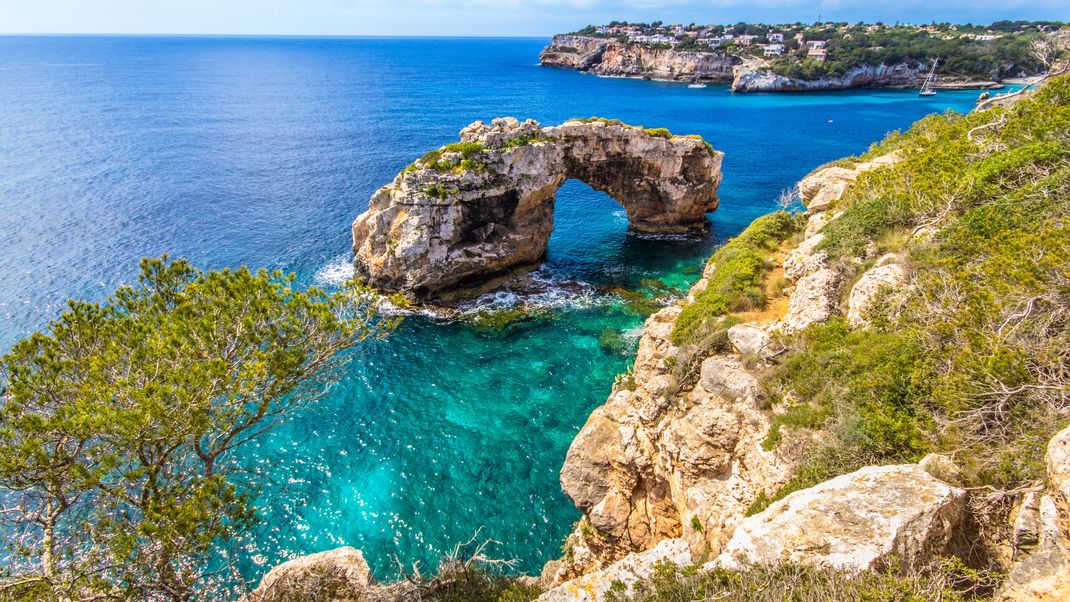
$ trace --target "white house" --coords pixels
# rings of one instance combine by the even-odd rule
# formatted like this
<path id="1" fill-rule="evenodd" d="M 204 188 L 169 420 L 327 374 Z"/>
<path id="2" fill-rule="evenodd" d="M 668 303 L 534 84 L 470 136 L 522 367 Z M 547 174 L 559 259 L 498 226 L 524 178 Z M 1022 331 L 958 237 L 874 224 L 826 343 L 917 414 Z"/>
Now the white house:
<path id="1" fill-rule="evenodd" d="M 768 33 L 767 36 L 768 40 L 773 43 L 784 43 L 784 33 Z"/>
<path id="2" fill-rule="evenodd" d="M 760 47 L 762 47 L 765 56 L 779 56 L 783 54 L 784 50 L 784 44 L 764 44 Z"/>

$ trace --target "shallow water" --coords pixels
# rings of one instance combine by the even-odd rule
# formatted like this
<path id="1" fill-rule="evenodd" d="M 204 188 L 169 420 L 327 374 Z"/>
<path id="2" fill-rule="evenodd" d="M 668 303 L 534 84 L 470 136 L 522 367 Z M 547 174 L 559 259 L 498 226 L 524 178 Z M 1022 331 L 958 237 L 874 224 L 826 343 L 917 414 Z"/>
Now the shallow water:
<path id="1" fill-rule="evenodd" d="M 579 514 L 559 489 L 558 472 L 572 437 L 627 365 L 648 303 L 628 303 L 607 288 L 640 289 L 648 299 L 686 289 L 710 251 L 774 205 L 779 192 L 821 163 L 855 152 L 930 112 L 971 107 L 977 92 L 944 92 L 926 99 L 908 91 L 733 95 L 723 85 L 695 91 L 679 84 L 600 78 L 536 65 L 543 39 L 382 39 L 98 37 L 0 37 L 0 350 L 48 322 L 70 297 L 99 299 L 135 274 L 138 257 L 169 252 L 209 268 L 244 264 L 295 271 L 302 282 L 330 286 L 348 274 L 350 224 L 375 189 L 427 149 L 455 140 L 457 131 L 474 120 L 512 115 L 552 124 L 574 116 L 605 116 L 685 134 L 699 133 L 726 154 L 720 206 L 706 240 L 659 240 L 631 236 L 621 207 L 578 181 L 560 190 L 547 262 L 537 277 L 552 284 L 534 302 L 542 309 L 504 327 L 409 318 L 391 340 L 370 346 L 329 396 L 244 453 L 274 474 L 261 497 L 264 521 L 245 543 L 244 571 L 252 579 L 281 558 L 347 544 L 362 548 L 381 578 L 392 575 L 393 557 L 426 565 L 477 529 L 502 543 L 494 553 L 519 559 L 521 568 L 532 573 L 553 556 Z M 607 331 L 630 343 L 626 354 L 599 345 Z M 483 301 L 507 308 L 517 300 L 503 293 Z"/>

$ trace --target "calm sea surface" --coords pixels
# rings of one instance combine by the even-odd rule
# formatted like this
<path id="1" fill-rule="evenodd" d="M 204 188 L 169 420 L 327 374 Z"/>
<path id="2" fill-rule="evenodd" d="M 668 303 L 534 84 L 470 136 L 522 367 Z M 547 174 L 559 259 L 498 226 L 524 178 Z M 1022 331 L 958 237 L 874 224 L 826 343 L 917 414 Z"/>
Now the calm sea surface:
<path id="1" fill-rule="evenodd" d="M 592 409 L 604 401 L 616 374 L 626 370 L 648 303 L 625 302 L 611 287 L 635 290 L 650 299 L 686 289 L 710 251 L 772 208 L 779 193 L 820 163 L 865 150 L 869 144 L 933 111 L 970 109 L 977 92 L 947 92 L 925 99 L 910 91 L 734 95 L 721 85 L 697 91 L 678 84 L 606 79 L 536 65 L 541 39 L 366 39 L 117 37 L 0 37 L 0 351 L 49 322 L 71 297 L 100 299 L 135 275 L 138 258 L 169 252 L 209 269 L 242 264 L 295 271 L 302 283 L 331 287 L 345 277 L 350 255 L 350 224 L 376 189 L 424 151 L 455 140 L 458 130 L 474 120 L 509 115 L 553 124 L 577 116 L 604 116 L 684 134 L 701 134 L 726 155 L 720 205 L 707 240 L 650 240 L 628 235 L 622 208 L 579 182 L 570 182 L 559 192 L 547 264 L 537 275 L 548 284 L 546 293 L 519 302 L 541 310 L 503 327 L 410 318 L 390 341 L 371 346 L 327 398 L 243 453 L 273 475 L 261 494 L 264 522 L 244 543 L 242 564 L 249 579 L 287 556 L 348 544 L 363 549 L 380 578 L 392 576 L 393 556 L 434 566 L 436 557 L 477 530 L 503 543 L 494 551 L 532 572 L 560 553 L 559 546 L 579 514 L 560 490 L 557 476 L 570 441 Z M 484 303 L 501 309 L 516 306 L 517 297 L 504 293 Z M 599 343 L 622 338 L 629 345 L 624 354 Z"/>

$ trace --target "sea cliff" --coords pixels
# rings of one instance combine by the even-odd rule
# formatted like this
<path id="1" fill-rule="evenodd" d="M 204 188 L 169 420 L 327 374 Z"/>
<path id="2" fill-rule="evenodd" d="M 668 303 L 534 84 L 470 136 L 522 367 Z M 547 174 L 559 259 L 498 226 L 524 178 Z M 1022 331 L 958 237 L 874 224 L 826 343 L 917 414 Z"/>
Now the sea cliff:
<path id="1" fill-rule="evenodd" d="M 682 52 L 674 50 L 620 42 L 608 39 L 573 35 L 557 35 L 540 55 L 540 64 L 547 66 L 566 67 L 609 77 L 631 77 L 662 80 L 732 82 L 734 67 L 739 60 L 722 53 L 710 52 Z"/>
<path id="2" fill-rule="evenodd" d="M 890 64 L 863 65 L 851 69 L 842 75 L 833 75 L 811 79 L 784 76 L 773 71 L 765 60 L 754 58 L 743 59 L 717 51 L 682 51 L 604 38 L 576 35 L 557 35 L 540 54 L 540 63 L 545 66 L 569 68 L 607 77 L 628 77 L 658 80 L 730 83 L 734 92 L 780 92 L 837 90 L 867 87 L 915 88 L 921 85 L 925 78 L 926 65 L 913 61 Z M 943 78 L 938 87 L 945 89 L 996 89 L 1003 86 L 998 82 L 965 78 Z"/>

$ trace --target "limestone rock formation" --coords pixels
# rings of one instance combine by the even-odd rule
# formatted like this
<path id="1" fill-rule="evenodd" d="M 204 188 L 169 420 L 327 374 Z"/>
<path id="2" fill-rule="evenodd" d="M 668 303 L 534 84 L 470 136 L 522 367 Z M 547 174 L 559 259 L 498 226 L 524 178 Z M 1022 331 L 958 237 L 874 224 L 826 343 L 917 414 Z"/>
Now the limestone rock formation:
<path id="1" fill-rule="evenodd" d="M 350 546 L 296 558 L 272 568 L 261 580 L 257 588 L 245 597 L 245 602 L 286 602 L 297 600 L 329 599 L 336 602 L 357 602 L 366 599 L 374 584 L 369 567 L 360 551 Z M 323 597 L 325 592 L 331 592 L 330 598 Z"/>
<path id="2" fill-rule="evenodd" d="M 670 562 L 684 567 L 691 563 L 692 558 L 687 542 L 681 539 L 665 539 L 649 550 L 631 554 L 603 569 L 569 581 L 545 592 L 537 599 L 541 602 L 594 602 L 602 600 L 614 582 L 622 583 L 629 591 L 636 582 L 649 579 L 653 574 L 655 565 L 660 562 Z"/>
<path id="3" fill-rule="evenodd" d="M 842 282 L 842 275 L 835 269 L 825 267 L 798 280 L 796 287 L 790 298 L 788 311 L 782 322 L 782 331 L 791 334 L 801 331 L 811 324 L 827 322 L 832 316 L 839 314 L 839 293 Z"/>
<path id="4" fill-rule="evenodd" d="M 725 82 L 731 81 L 733 77 L 733 67 L 739 60 L 722 53 L 677 51 L 672 49 L 655 48 L 637 44 L 626 44 L 612 39 L 573 35 L 557 35 L 539 57 L 542 65 L 572 68 L 602 76 L 623 77 L 636 77 L 666 80 L 695 80 Z"/>
<path id="5" fill-rule="evenodd" d="M 1046 456 L 1046 463 L 1049 480 L 1053 488 L 1061 494 L 1065 502 L 1070 506 L 1070 426 L 1055 435 L 1049 443 Z"/>
<path id="6" fill-rule="evenodd" d="M 964 516 L 966 492 L 938 480 L 917 465 L 899 465 L 866 468 L 791 494 L 741 523 L 720 555 L 708 567 L 740 568 L 749 565 L 801 564 L 830 567 L 843 570 L 864 570 L 880 568 L 895 555 L 906 568 L 918 568 L 946 550 L 954 530 Z"/>
<path id="7" fill-rule="evenodd" d="M 997 598 L 998 602 L 1050 602 L 1070 600 L 1070 531 L 1066 528 L 1070 520 L 1070 426 L 1054 436 L 1049 443 L 1046 458 L 1048 477 L 1053 492 L 1047 495 L 1027 494 L 1021 505 L 1015 525 L 1015 542 L 1022 555 L 1010 571 Z"/>
<path id="8" fill-rule="evenodd" d="M 882 308 L 889 315 L 893 315 L 895 303 L 887 302 L 901 296 L 901 290 L 905 285 L 910 273 L 895 256 L 887 256 L 880 259 L 877 266 L 863 273 L 851 289 L 848 299 L 847 319 L 853 328 L 863 327 L 870 324 L 870 312 L 876 310 L 875 304 L 879 299 L 884 301 Z"/>
<path id="9" fill-rule="evenodd" d="M 910 87 L 918 85 L 919 80 L 920 65 L 903 63 L 892 65 L 866 65 L 854 68 L 841 76 L 830 76 L 808 80 L 780 75 L 766 69 L 762 62 L 749 61 L 736 68 L 732 84 L 733 92 L 767 92 L 832 90 L 862 87 Z"/>
<path id="10" fill-rule="evenodd" d="M 893 152 L 868 161 L 855 163 L 849 166 L 834 165 L 818 169 L 804 177 L 797 185 L 797 189 L 802 201 L 811 215 L 828 210 L 842 197 L 846 190 L 858 177 L 863 172 L 894 164 L 899 160 L 899 155 Z"/>
<path id="11" fill-rule="evenodd" d="M 572 442 L 561 473 L 562 488 L 584 513 L 584 522 L 569 539 L 570 557 L 548 565 L 543 576 L 548 583 L 560 583 L 581 574 L 599 570 L 630 553 L 645 550 L 666 539 L 685 539 L 695 554 L 721 548 L 753 499 L 784 484 L 790 476 L 795 450 L 789 446 L 770 452 L 760 446 L 768 429 L 768 412 L 760 406 L 761 391 L 754 375 L 733 355 L 712 355 L 696 367 L 697 381 L 680 381 L 672 369 L 681 350 L 671 344 L 671 333 L 680 308 L 672 305 L 649 317 L 641 339 L 633 372 L 634 390 L 617 386 L 606 404 L 596 409 Z M 704 277 L 692 290 L 704 285 Z"/>
<path id="12" fill-rule="evenodd" d="M 478 121 L 461 131 L 461 142 L 429 153 L 373 195 L 368 210 L 354 221 L 353 232 L 356 273 L 381 289 L 407 292 L 420 299 L 432 299 L 454 290 L 474 288 L 496 278 L 536 264 L 543 257 L 552 229 L 555 191 L 569 178 L 579 179 L 617 199 L 625 207 L 632 229 L 647 232 L 688 232 L 708 229 L 706 213 L 716 209 L 722 155 L 698 137 L 677 136 L 603 120 L 570 121 L 555 127 L 542 127 L 536 122 L 497 118 L 491 126 Z"/>
<path id="13" fill-rule="evenodd" d="M 771 335 L 766 328 L 750 324 L 738 324 L 728 329 L 727 334 L 730 343 L 737 352 L 744 355 L 751 355 L 766 359 L 770 359 L 779 353 L 784 348 Z"/>

